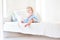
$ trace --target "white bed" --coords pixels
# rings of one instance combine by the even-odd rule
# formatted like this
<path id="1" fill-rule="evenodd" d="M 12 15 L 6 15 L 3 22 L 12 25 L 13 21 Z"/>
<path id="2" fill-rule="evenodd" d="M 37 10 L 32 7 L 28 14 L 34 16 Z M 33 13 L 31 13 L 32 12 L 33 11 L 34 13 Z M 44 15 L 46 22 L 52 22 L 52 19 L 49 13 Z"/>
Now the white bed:
<path id="1" fill-rule="evenodd" d="M 19 27 L 17 23 L 19 22 L 6 22 L 4 25 L 4 31 L 13 32 L 21 33 L 26 34 L 39 35 L 43 35 L 56 38 L 60 38 L 60 30 L 57 29 L 60 29 L 60 24 L 55 24 L 40 22 L 42 23 L 35 23 L 37 24 L 33 23 L 32 24 L 30 27 L 24 27 L 25 24 L 21 24 Z"/>
<path id="2" fill-rule="evenodd" d="M 43 34 L 42 31 L 43 33 L 43 28 L 45 27 L 40 27 L 44 25 L 40 25 L 44 23 L 33 23 L 29 26 L 31 27 L 26 27 L 24 26 L 26 23 L 19 24 L 21 25 L 19 27 L 18 22 L 5 22 L 4 27 L 4 31 L 17 32 L 23 33 L 26 34 L 37 34 L 35 35 L 39 34 Z"/>

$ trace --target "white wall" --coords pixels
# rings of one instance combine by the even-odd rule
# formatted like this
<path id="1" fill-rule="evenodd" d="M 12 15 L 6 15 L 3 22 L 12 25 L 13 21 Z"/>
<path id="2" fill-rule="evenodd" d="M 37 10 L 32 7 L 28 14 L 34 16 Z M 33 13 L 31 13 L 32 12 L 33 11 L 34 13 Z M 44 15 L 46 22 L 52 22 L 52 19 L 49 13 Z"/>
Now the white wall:
<path id="1" fill-rule="evenodd" d="M 37 13 L 38 11 L 41 17 L 43 22 L 54 23 L 60 23 L 60 7 L 59 3 L 60 5 L 60 0 L 36 0 L 36 7 Z"/>
<path id="2" fill-rule="evenodd" d="M 60 23 L 60 7 L 59 3 L 60 5 L 60 0 L 42 0 L 41 4 L 41 8 L 42 12 L 41 10 L 43 22 L 44 21 L 52 23 Z"/>

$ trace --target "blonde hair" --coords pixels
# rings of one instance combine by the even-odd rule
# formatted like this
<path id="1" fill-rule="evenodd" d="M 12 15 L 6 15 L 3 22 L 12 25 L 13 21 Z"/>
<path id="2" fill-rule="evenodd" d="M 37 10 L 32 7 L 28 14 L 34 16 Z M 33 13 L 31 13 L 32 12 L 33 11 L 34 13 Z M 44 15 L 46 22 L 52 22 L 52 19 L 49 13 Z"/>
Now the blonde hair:
<path id="1" fill-rule="evenodd" d="M 29 6 L 30 7 L 27 7 L 28 10 L 30 8 L 32 11 L 33 13 L 33 8 Z"/>

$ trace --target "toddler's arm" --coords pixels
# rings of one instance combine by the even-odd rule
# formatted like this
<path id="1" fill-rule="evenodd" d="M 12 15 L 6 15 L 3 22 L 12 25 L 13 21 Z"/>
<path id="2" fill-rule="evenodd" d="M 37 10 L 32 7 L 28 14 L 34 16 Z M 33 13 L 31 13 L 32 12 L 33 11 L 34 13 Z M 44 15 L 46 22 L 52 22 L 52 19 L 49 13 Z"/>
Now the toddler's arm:
<path id="1" fill-rule="evenodd" d="M 29 21 L 25 26 L 26 28 L 26 26 L 30 26 L 32 22 L 33 24 L 34 20 L 33 19 Z"/>

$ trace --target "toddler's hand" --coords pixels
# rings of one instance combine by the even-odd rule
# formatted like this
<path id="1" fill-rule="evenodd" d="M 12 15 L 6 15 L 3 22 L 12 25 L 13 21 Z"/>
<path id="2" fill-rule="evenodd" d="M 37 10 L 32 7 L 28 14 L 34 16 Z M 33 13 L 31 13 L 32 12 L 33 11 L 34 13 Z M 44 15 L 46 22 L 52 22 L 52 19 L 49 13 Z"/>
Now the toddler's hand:
<path id="1" fill-rule="evenodd" d="M 27 24 L 26 23 L 25 27 L 29 26 L 28 27 L 31 25 Z"/>

